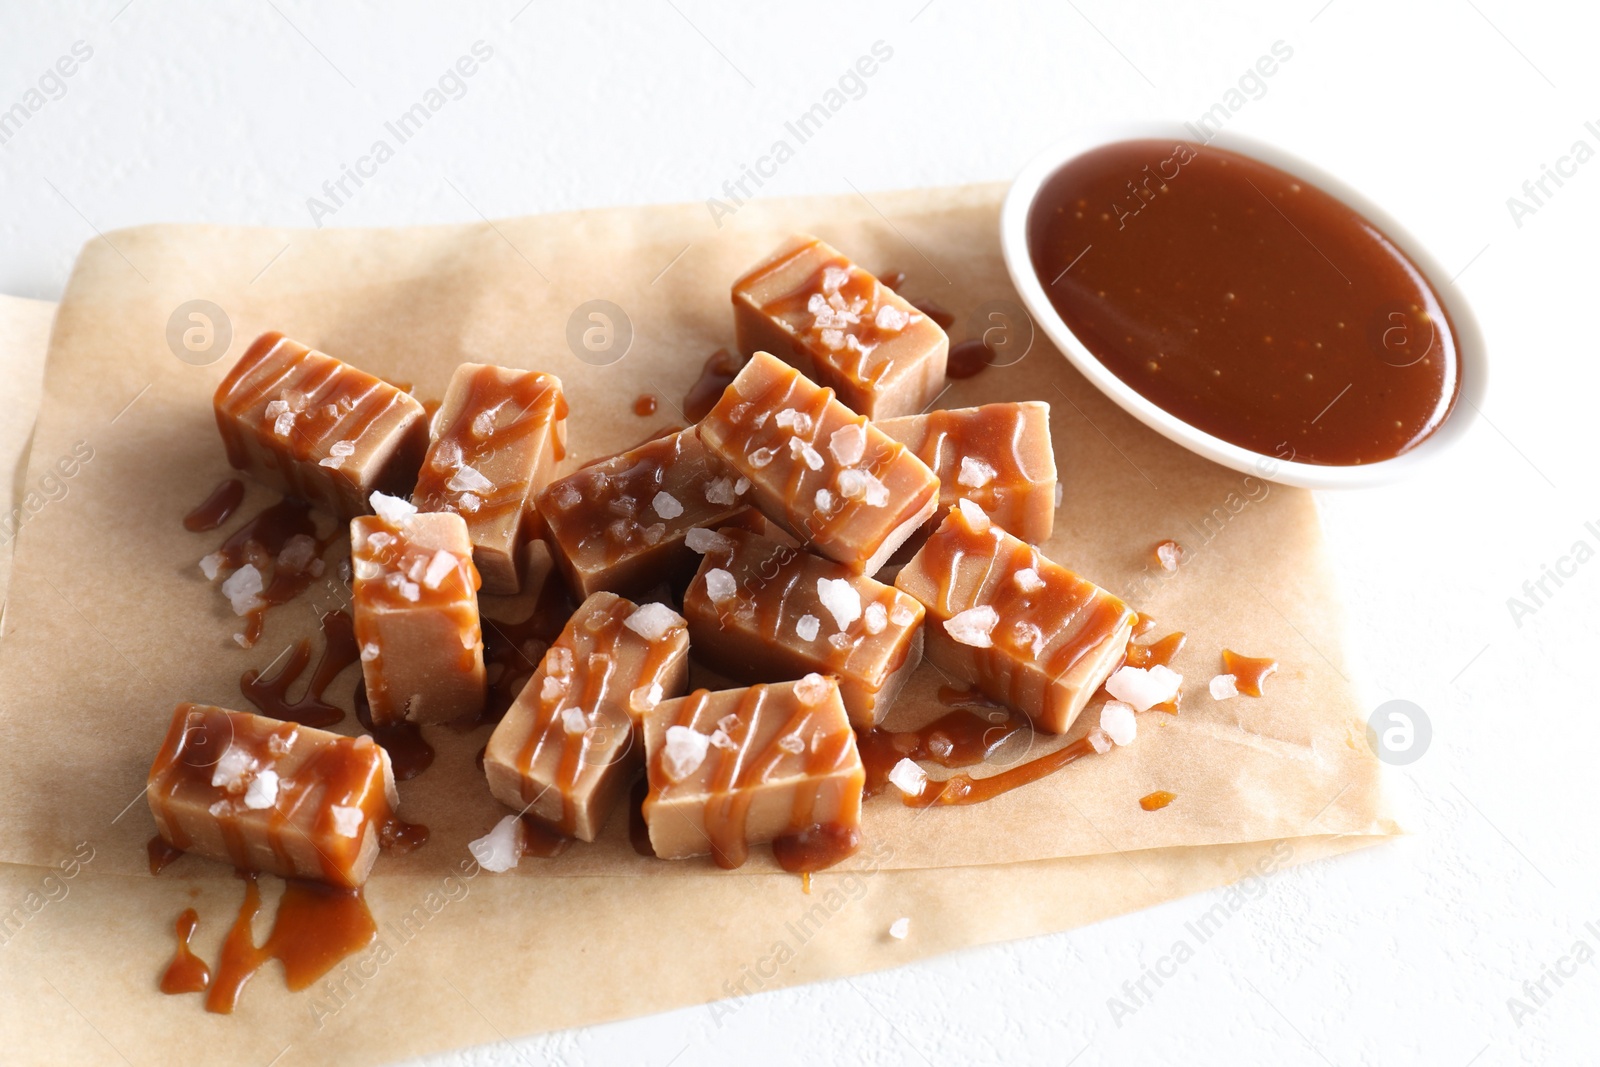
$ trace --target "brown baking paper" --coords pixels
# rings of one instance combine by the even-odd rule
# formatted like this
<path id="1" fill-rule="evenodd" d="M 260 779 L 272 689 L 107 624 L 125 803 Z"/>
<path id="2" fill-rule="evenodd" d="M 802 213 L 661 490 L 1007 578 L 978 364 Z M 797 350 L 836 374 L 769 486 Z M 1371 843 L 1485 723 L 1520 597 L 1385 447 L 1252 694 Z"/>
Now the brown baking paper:
<path id="1" fill-rule="evenodd" d="M 0 606 L 5 603 L 15 539 L 35 509 L 43 507 L 58 490 L 54 481 L 46 485 L 29 485 L 24 479 L 28 451 L 41 398 L 44 358 L 55 305 L 49 302 L 0 295 L 0 413 L 0 500 L 5 502 L 6 512 L 0 519 Z"/>
<path id="2" fill-rule="evenodd" d="M 750 203 L 718 230 L 699 206 L 622 209 L 429 230 L 311 232 L 160 226 L 120 232 L 85 248 L 58 316 L 29 476 L 87 448 L 65 495 L 32 519 L 19 540 L 6 639 L 0 646 L 0 862 L 52 866 L 86 842 L 95 852 L 84 898 L 127 900 L 188 879 L 238 889 L 210 864 L 186 857 L 159 883 L 144 875 L 144 843 L 153 830 L 141 796 L 146 769 L 178 700 L 241 706 L 239 672 L 267 665 L 338 599 L 327 589 L 271 613 L 262 642 L 246 652 L 232 642 L 239 623 L 195 565 L 222 537 L 184 532 L 180 517 L 228 472 L 209 409 L 211 389 L 253 336 L 272 327 L 434 397 L 465 359 L 548 370 L 563 378 L 572 405 L 570 464 L 627 446 L 666 422 L 707 354 L 731 341 L 730 280 L 795 229 L 813 230 L 875 271 L 905 270 L 905 293 L 956 313 L 956 340 L 1001 321 L 1025 332 L 999 257 L 996 222 L 1001 189 L 992 187 Z M 950 937 L 927 951 L 1061 928 L 1236 878 L 1265 843 L 1293 837 L 1338 840 L 1340 849 L 1394 832 L 1342 661 L 1338 614 L 1310 496 L 1210 465 L 1140 427 L 1085 383 L 1039 335 L 1022 361 L 951 385 L 941 407 L 1026 398 L 1049 400 L 1065 499 L 1048 553 L 1191 636 L 1174 667 L 1187 675 L 1182 715 L 1142 715 L 1139 741 L 981 806 L 913 812 L 888 795 L 866 805 L 866 849 L 829 878 L 871 873 L 874 885 L 950 886 L 935 915 Z M 493 950 L 517 938 L 551 937 L 546 908 L 583 910 L 614 894 L 649 893 L 649 906 L 608 971 L 606 989 L 547 1006 L 531 995 L 503 1002 L 508 1033 L 568 1025 L 713 997 L 724 975 L 664 932 L 714 899 L 721 912 L 777 917 L 803 899 L 762 853 L 737 876 L 696 861 L 670 864 L 634 856 L 617 817 L 602 841 L 473 885 L 478 900 L 507 900 L 504 918 L 480 945 L 441 937 L 425 955 L 440 968 L 459 963 L 489 998 L 528 989 L 546 965 Z M 455 871 L 467 844 L 502 816 L 472 761 L 488 730 L 462 735 L 430 728 L 439 759 L 422 777 L 401 785 L 402 815 L 432 827 L 431 843 L 412 855 L 381 859 L 370 892 L 376 916 Z M 176 357 L 166 337 L 173 310 L 198 297 L 221 306 L 232 328 L 228 357 L 202 367 Z M 1059 913 L 1014 923 L 966 913 L 1023 867 L 1071 893 Z M 574 309 L 596 298 L 614 302 L 631 322 L 632 346 L 614 363 L 578 359 L 567 340 Z M 1223 646 L 1281 661 L 1264 698 L 1211 703 L 1204 690 Z M 173 910 L 87 904 L 62 914 L 63 939 L 140 924 L 162 945 Z M 776 985 L 887 965 L 866 937 L 773 978 Z M 898 727 L 938 714 L 937 671 L 924 666 L 890 719 Z M 682 1000 L 657 999 L 635 979 L 639 960 L 669 960 L 689 975 Z M 460 1013 L 385 999 L 360 1013 L 369 1031 Z M 140 1013 L 169 1010 L 152 988 L 164 951 L 129 966 Z M 1188 557 L 1174 577 L 1153 566 L 1152 545 L 1166 536 L 1184 542 Z M 1167 809 L 1144 813 L 1137 798 L 1161 788 L 1179 796 Z M 1038 755 L 1060 741 L 1022 737 L 1006 758 Z M 265 993 L 260 980 L 247 996 L 246 1014 L 266 1026 Z M 663 398 L 655 418 L 631 414 L 640 392 Z M 347 707 L 356 671 L 347 671 L 330 695 Z M 274 499 L 253 486 L 242 515 Z M 228 902 L 204 920 L 218 933 Z"/>

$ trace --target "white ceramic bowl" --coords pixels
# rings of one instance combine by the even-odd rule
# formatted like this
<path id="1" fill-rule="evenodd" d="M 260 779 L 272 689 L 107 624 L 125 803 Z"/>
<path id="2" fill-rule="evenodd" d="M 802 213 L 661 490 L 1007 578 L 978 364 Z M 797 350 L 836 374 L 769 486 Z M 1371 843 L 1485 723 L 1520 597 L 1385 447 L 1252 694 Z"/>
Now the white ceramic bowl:
<path id="1" fill-rule="evenodd" d="M 1285 461 L 1235 445 L 1198 429 L 1148 400 L 1106 368 L 1068 328 L 1051 304 L 1034 269 L 1027 244 L 1028 215 L 1041 185 L 1065 163 L 1092 149 L 1120 141 L 1150 139 L 1196 142 L 1195 136 L 1176 122 L 1143 122 L 1090 127 L 1065 138 L 1032 160 L 1013 182 L 1002 209 L 1000 231 L 1003 253 L 1012 282 L 1043 332 L 1085 377 L 1129 413 L 1156 432 L 1219 464 L 1285 484 L 1309 488 L 1349 488 L 1389 483 L 1408 475 L 1460 441 L 1485 397 L 1488 359 L 1482 335 L 1469 306 L 1442 266 L 1394 219 L 1373 202 L 1331 174 L 1267 144 L 1223 131 L 1207 143 L 1255 158 L 1299 178 L 1341 200 L 1384 232 L 1426 276 L 1454 323 L 1458 349 L 1460 390 L 1454 407 L 1443 423 L 1419 444 L 1399 457 L 1363 465 L 1334 466 Z"/>

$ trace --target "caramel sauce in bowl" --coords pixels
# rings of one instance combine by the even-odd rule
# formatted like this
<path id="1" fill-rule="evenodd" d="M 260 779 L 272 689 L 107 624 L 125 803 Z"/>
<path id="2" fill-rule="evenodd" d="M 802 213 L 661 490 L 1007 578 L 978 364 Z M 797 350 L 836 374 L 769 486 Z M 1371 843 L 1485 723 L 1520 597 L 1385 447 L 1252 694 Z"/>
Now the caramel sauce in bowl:
<path id="1" fill-rule="evenodd" d="M 1335 176 L 1270 145 L 1224 131 L 1209 138 L 1175 121 L 1086 128 L 1035 157 L 1014 181 L 1001 211 L 1001 246 L 1010 278 L 1041 329 L 1082 375 L 1141 423 L 1203 457 L 1243 473 L 1306 489 L 1383 485 L 1407 476 L 1463 438 L 1483 401 L 1487 380 L 1487 350 L 1475 318 L 1447 271 L 1389 214 Z"/>

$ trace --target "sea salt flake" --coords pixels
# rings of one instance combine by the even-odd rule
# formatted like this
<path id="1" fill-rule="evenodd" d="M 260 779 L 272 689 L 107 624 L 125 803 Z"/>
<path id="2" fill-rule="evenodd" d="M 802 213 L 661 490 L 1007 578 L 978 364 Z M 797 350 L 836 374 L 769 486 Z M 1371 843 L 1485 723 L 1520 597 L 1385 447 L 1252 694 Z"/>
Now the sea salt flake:
<path id="1" fill-rule="evenodd" d="M 736 503 L 736 495 L 733 489 L 733 482 L 731 478 L 724 476 L 712 480 L 705 486 L 704 493 L 705 499 L 711 504 L 723 506 L 730 506 Z"/>
<path id="2" fill-rule="evenodd" d="M 1134 708 L 1118 700 L 1114 700 L 1106 703 L 1101 710 L 1099 727 L 1117 746 L 1127 746 L 1135 740 L 1137 733 L 1137 722 Z"/>
<path id="3" fill-rule="evenodd" d="M 989 648 L 993 646 L 991 635 L 999 620 L 995 609 L 987 604 L 961 611 L 944 622 L 944 627 L 950 637 L 959 643 L 978 648 Z"/>
<path id="4" fill-rule="evenodd" d="M 748 454 L 748 461 L 753 468 L 758 469 L 766 468 L 772 461 L 775 454 L 772 448 L 761 447 Z"/>
<path id="5" fill-rule="evenodd" d="M 276 435 L 282 437 L 288 437 L 294 427 L 295 415 L 292 411 L 285 411 L 276 417 L 273 428 Z"/>
<path id="6" fill-rule="evenodd" d="M 362 645 L 359 656 L 362 662 L 372 662 L 377 660 L 380 655 L 380 646 L 375 643 L 369 642 Z"/>
<path id="7" fill-rule="evenodd" d="M 212 788 L 219 788 L 232 795 L 237 795 L 245 792 L 251 773 L 255 768 L 255 761 L 248 750 L 238 746 L 230 745 L 221 755 L 213 767 L 211 782 Z"/>
<path id="8" fill-rule="evenodd" d="M 452 471 L 462 466 L 464 459 L 463 451 L 457 442 L 448 438 L 440 441 L 436 445 L 430 458 L 430 466 L 438 472 Z"/>
<path id="9" fill-rule="evenodd" d="M 721 552 L 734 550 L 734 544 L 730 539 L 712 530 L 696 527 L 687 531 L 685 535 L 685 544 L 692 551 L 702 554 L 714 551 Z"/>
<path id="10" fill-rule="evenodd" d="M 971 488 L 981 488 L 992 482 L 997 475 L 995 468 L 982 460 L 971 456 L 963 456 L 960 465 L 960 471 L 957 478 L 958 484 Z"/>
<path id="11" fill-rule="evenodd" d="M 820 628 L 820 620 L 812 615 L 806 614 L 796 621 L 795 628 L 797 634 L 802 640 L 812 641 L 817 638 Z"/>
<path id="12" fill-rule="evenodd" d="M 624 621 L 624 625 L 649 641 L 658 641 L 674 630 L 686 625 L 684 619 L 667 606 L 652 602 L 640 606 Z"/>
<path id="13" fill-rule="evenodd" d="M 1229 699 L 1238 695 L 1237 680 L 1234 674 L 1222 674 L 1211 678 L 1208 684 L 1209 693 L 1213 699 L 1219 701 Z"/>
<path id="14" fill-rule="evenodd" d="M 824 513 L 830 512 L 833 506 L 834 502 L 833 494 L 826 488 L 822 488 L 817 490 L 814 496 L 814 502 L 817 510 Z"/>
<path id="15" fill-rule="evenodd" d="M 562 721 L 565 732 L 569 734 L 583 734 L 587 729 L 589 724 L 584 710 L 575 706 L 569 706 L 562 711 Z"/>
<path id="16" fill-rule="evenodd" d="M 503 817 L 489 833 L 468 843 L 468 850 L 481 868 L 492 873 L 502 873 L 517 866 L 521 857 L 525 838 L 525 832 L 521 818 L 514 813 Z"/>
<path id="17" fill-rule="evenodd" d="M 854 423 L 838 428 L 830 435 L 828 445 L 829 451 L 835 461 L 844 466 L 851 466 L 859 462 L 863 457 L 867 439 L 865 425 Z"/>
<path id="18" fill-rule="evenodd" d="M 652 710 L 662 701 L 664 694 L 663 688 L 658 682 L 647 685 L 637 687 L 630 692 L 629 699 L 630 710 L 642 714 Z"/>
<path id="19" fill-rule="evenodd" d="M 700 767 L 706 757 L 711 738 L 684 725 L 672 725 L 666 729 L 663 753 L 663 769 L 669 779 L 674 782 L 682 781 Z"/>
<path id="20" fill-rule="evenodd" d="M 658 522 L 644 527 L 641 531 L 641 536 L 647 545 L 655 545 L 661 542 L 665 536 L 666 530 L 665 523 Z"/>
<path id="21" fill-rule="evenodd" d="M 1113 697 L 1130 705 L 1137 711 L 1145 711 L 1158 704 L 1166 703 L 1178 695 L 1183 676 L 1163 665 L 1157 664 L 1147 669 L 1124 666 L 1114 673 L 1106 682 L 1106 689 Z"/>
<path id="22" fill-rule="evenodd" d="M 226 579 L 220 587 L 223 595 L 227 597 L 237 616 L 244 616 L 264 605 L 259 596 L 264 587 L 262 573 L 252 564 L 246 563 Z"/>
<path id="23" fill-rule="evenodd" d="M 277 399 L 269 402 L 264 409 L 264 413 L 267 418 L 276 419 L 285 413 L 289 412 L 289 405 L 281 399 Z"/>
<path id="24" fill-rule="evenodd" d="M 706 572 L 705 583 L 708 597 L 715 603 L 722 603 L 735 596 L 737 592 L 737 581 L 729 571 L 719 568 L 714 568 Z"/>
<path id="25" fill-rule="evenodd" d="M 355 838 L 359 836 L 366 816 L 360 807 L 336 805 L 329 808 L 335 831 L 340 837 Z"/>
<path id="26" fill-rule="evenodd" d="M 1098 725 L 1088 732 L 1087 738 L 1094 751 L 1099 754 L 1103 754 L 1109 751 L 1113 746 L 1112 741 Z"/>
<path id="27" fill-rule="evenodd" d="M 889 935 L 896 940 L 904 940 L 908 934 L 910 921 L 908 917 L 901 917 L 893 922 L 889 928 Z"/>
<path id="28" fill-rule="evenodd" d="M 971 500 L 963 498 L 957 503 L 962 514 L 975 533 L 982 534 L 988 532 L 991 526 L 989 518 L 980 506 Z"/>
<path id="29" fill-rule="evenodd" d="M 456 571 L 459 565 L 459 559 L 443 549 L 437 550 L 428 564 L 421 583 L 430 590 L 436 590 L 448 575 Z"/>
<path id="30" fill-rule="evenodd" d="M 569 483 L 561 483 L 553 491 L 552 498 L 556 505 L 563 510 L 568 510 L 580 503 L 582 499 L 582 494 L 575 486 Z"/>
<path id="31" fill-rule="evenodd" d="M 727 732 L 718 727 L 710 736 L 708 744 L 721 750 L 734 752 L 738 751 L 738 745 Z"/>
<path id="32" fill-rule="evenodd" d="M 891 611 L 889 617 L 891 622 L 897 626 L 906 626 L 912 623 L 917 617 L 916 610 L 908 604 L 903 602 L 897 602 L 895 606 Z"/>
<path id="33" fill-rule="evenodd" d="M 471 492 L 463 492 L 458 499 L 459 510 L 467 514 L 474 514 L 482 507 L 482 501 L 479 496 Z"/>
<path id="34" fill-rule="evenodd" d="M 886 303 L 879 308 L 874 318 L 874 324 L 878 329 L 888 332 L 897 332 L 910 323 L 910 315 L 891 304 Z"/>
<path id="35" fill-rule="evenodd" d="M 416 514 L 418 509 L 410 501 L 383 493 L 375 490 L 369 497 L 370 505 L 379 517 L 392 526 L 402 526 Z"/>
<path id="36" fill-rule="evenodd" d="M 793 689 L 794 694 L 801 703 L 807 706 L 813 706 L 823 701 L 828 695 L 832 687 L 828 678 L 818 673 L 809 673 L 796 682 Z"/>
<path id="37" fill-rule="evenodd" d="M 733 490 L 736 498 L 744 495 L 751 487 L 750 479 L 740 476 L 734 484 Z"/>
<path id="38" fill-rule="evenodd" d="M 811 430 L 813 423 L 810 415 L 792 408 L 787 408 L 778 412 L 773 419 L 775 425 L 781 428 L 788 429 L 797 434 L 805 434 Z"/>
<path id="39" fill-rule="evenodd" d="M 840 631 L 845 629 L 862 616 L 862 606 L 860 594 L 848 579 L 819 578 L 816 585 L 818 597 L 822 605 L 833 617 Z"/>
<path id="40" fill-rule="evenodd" d="M 792 754 L 797 755 L 803 752 L 805 748 L 805 743 L 798 735 L 788 734 L 779 739 L 776 744 L 782 751 Z"/>
<path id="41" fill-rule="evenodd" d="M 1157 545 L 1155 553 L 1162 569 L 1168 572 L 1176 572 L 1183 556 L 1183 549 L 1177 542 L 1165 541 Z"/>
<path id="42" fill-rule="evenodd" d="M 1034 593 L 1043 590 L 1046 584 L 1036 569 L 1030 567 L 1020 569 L 1013 574 L 1013 581 L 1020 590 L 1025 593 Z"/>
<path id="43" fill-rule="evenodd" d="M 304 534 L 295 534 L 288 539 L 276 557 L 276 564 L 279 568 L 296 573 L 305 571 L 316 554 L 317 545 L 314 539 Z"/>
<path id="44" fill-rule="evenodd" d="M 212 553 L 202 558 L 199 562 L 199 566 L 207 580 L 215 580 L 219 573 L 224 562 L 224 556 L 220 553 Z"/>
<path id="45" fill-rule="evenodd" d="M 675 497 L 664 491 L 655 494 L 652 500 L 652 506 L 657 515 L 666 520 L 671 520 L 683 514 L 683 504 Z"/>
<path id="46" fill-rule="evenodd" d="M 546 704 L 552 704 L 562 699 L 570 689 L 571 683 L 568 677 L 555 675 L 547 673 L 541 683 L 540 694 L 541 701 Z"/>
<path id="47" fill-rule="evenodd" d="M 470 465 L 462 465 L 446 483 L 446 488 L 455 493 L 469 492 L 484 494 L 493 490 L 494 485 L 486 476 Z"/>
<path id="48" fill-rule="evenodd" d="M 907 758 L 901 758 L 889 772 L 888 780 L 907 796 L 916 797 L 923 792 L 927 779 L 927 774 L 917 763 Z"/>
<path id="49" fill-rule="evenodd" d="M 260 771 L 250 783 L 243 798 L 243 804 L 247 809 L 260 810 L 274 807 L 278 796 L 280 779 L 278 773 L 270 769 L 265 769 Z"/>
<path id="50" fill-rule="evenodd" d="M 872 603 L 865 608 L 863 615 L 863 624 L 865 632 L 870 635 L 875 635 L 884 631 L 887 627 L 889 620 L 888 610 L 880 603 Z"/>

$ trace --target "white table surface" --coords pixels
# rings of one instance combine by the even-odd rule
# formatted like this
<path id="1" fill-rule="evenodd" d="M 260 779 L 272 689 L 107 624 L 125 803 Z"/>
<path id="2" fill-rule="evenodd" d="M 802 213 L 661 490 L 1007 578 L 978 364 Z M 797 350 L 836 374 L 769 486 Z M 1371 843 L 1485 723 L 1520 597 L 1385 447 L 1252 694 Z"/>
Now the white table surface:
<path id="1" fill-rule="evenodd" d="M 1294 54 L 1228 124 L 1325 165 L 1386 206 L 1459 275 L 1489 340 L 1495 372 L 1484 416 L 1465 446 L 1411 485 L 1318 498 L 1353 622 L 1353 657 L 1365 701 L 1413 700 L 1433 723 L 1431 747 L 1391 777 L 1414 837 L 1284 874 L 1131 1015 L 1115 1020 L 1106 1002 L 1160 959 L 1213 896 L 1192 897 L 1067 934 L 958 954 L 876 975 L 757 995 L 720 1027 L 702 1007 L 436 1058 L 436 1063 L 968 1062 L 1570 1063 L 1595 1060 L 1600 912 L 1593 816 L 1599 719 L 1587 671 L 1597 660 L 1600 512 L 1594 469 L 1597 307 L 1600 159 L 1588 161 L 1518 221 L 1506 201 L 1581 141 L 1600 152 L 1599 18 L 1592 6 L 1453 0 L 1424 4 L 1346 0 L 1235 4 L 1224 14 L 1181 3 L 992 5 L 956 0 L 760 5 L 677 0 L 611 6 L 509 1 L 467 13 L 408 3 L 337 12 L 300 0 L 218 5 L 176 0 L 102 0 L 84 6 L 8 4 L 0 22 L 0 110 L 11 106 L 78 40 L 94 53 L 0 148 L 0 292 L 56 298 L 80 246 L 100 231 L 157 220 L 309 225 L 308 199 L 478 39 L 494 53 L 456 99 L 326 223 L 359 226 L 462 221 L 610 204 L 702 200 L 714 194 L 879 39 L 894 56 L 761 192 L 776 195 L 1005 179 L 1063 129 L 1112 118 L 1199 116 L 1280 39 Z M 1586 560 L 1519 620 L 1507 604 L 1581 542 Z"/>

